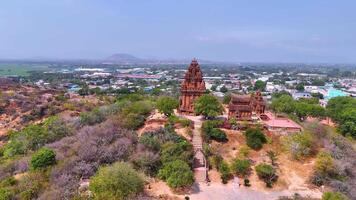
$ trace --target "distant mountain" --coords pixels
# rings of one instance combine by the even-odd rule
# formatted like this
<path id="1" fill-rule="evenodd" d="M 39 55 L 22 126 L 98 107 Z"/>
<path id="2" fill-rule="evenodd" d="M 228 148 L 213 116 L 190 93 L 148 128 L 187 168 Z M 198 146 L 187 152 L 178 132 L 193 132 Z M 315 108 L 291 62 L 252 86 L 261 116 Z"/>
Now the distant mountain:
<path id="1" fill-rule="evenodd" d="M 102 60 L 103 65 L 104 64 L 186 64 L 191 62 L 191 59 L 147 59 L 139 58 L 129 54 L 123 53 L 118 53 L 112 55 L 107 58 Z M 198 60 L 200 64 L 204 64 L 223 63 L 221 62 L 211 61 L 199 59 Z"/>
<path id="2" fill-rule="evenodd" d="M 119 64 L 127 63 L 132 64 L 143 63 L 144 61 L 145 60 L 136 57 L 132 55 L 123 53 L 116 53 L 118 54 L 114 54 L 105 59 L 104 58 L 104 62 L 109 63 L 121 63 Z"/>

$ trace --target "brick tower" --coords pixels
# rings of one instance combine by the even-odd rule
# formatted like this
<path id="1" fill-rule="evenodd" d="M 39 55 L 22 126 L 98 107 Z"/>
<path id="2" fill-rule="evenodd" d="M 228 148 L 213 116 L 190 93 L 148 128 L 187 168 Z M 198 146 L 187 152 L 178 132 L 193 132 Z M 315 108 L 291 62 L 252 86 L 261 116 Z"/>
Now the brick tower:
<path id="1" fill-rule="evenodd" d="M 205 84 L 200 67 L 196 59 L 193 59 L 189 67 L 187 72 L 186 72 L 184 80 L 181 86 L 181 92 L 179 110 L 177 110 L 181 113 L 190 115 L 194 114 L 194 103 L 195 99 L 199 97 L 205 93 L 206 91 Z"/>

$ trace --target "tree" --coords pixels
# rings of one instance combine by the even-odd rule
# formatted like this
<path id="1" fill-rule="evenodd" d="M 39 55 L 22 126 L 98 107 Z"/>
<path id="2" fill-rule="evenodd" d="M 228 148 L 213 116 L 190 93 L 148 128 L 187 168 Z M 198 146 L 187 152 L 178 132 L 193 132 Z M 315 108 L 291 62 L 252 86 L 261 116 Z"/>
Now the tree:
<path id="1" fill-rule="evenodd" d="M 339 192 L 325 192 L 322 196 L 322 200 L 348 200 L 348 198 L 346 196 Z"/>
<path id="2" fill-rule="evenodd" d="M 262 163 L 262 164 L 257 165 L 255 168 L 255 170 L 259 178 L 263 180 L 266 184 L 267 187 L 272 187 L 273 182 L 275 182 L 277 180 L 278 176 L 277 176 L 274 168 L 270 165 Z"/>
<path id="3" fill-rule="evenodd" d="M 228 90 L 225 85 L 220 88 L 220 92 L 224 93 L 228 92 Z"/>
<path id="4" fill-rule="evenodd" d="M 246 141 L 247 145 L 251 148 L 257 150 L 262 148 L 263 144 L 267 142 L 267 140 L 265 136 L 260 129 L 256 128 L 248 128 L 245 133 Z"/>
<path id="5" fill-rule="evenodd" d="M 195 101 L 194 106 L 195 113 L 199 115 L 203 115 L 206 118 L 213 118 L 221 114 L 223 114 L 222 113 L 224 109 L 223 107 L 217 98 L 211 95 L 204 94 Z"/>
<path id="6" fill-rule="evenodd" d="M 296 85 L 296 90 L 300 91 L 304 91 L 304 84 L 302 83 L 300 83 Z"/>
<path id="7" fill-rule="evenodd" d="M 38 169 L 45 168 L 49 166 L 54 165 L 56 162 L 56 157 L 55 159 L 56 154 L 55 153 L 52 149 L 46 148 L 42 148 L 39 150 L 34 154 L 33 155 L 30 162 L 30 168 L 35 170 Z"/>
<path id="8" fill-rule="evenodd" d="M 212 85 L 211 88 L 212 91 L 216 91 L 217 87 L 217 85 Z"/>
<path id="9" fill-rule="evenodd" d="M 226 184 L 232 177 L 232 175 L 230 169 L 228 165 L 225 161 L 222 160 L 220 163 L 219 167 L 218 165 L 218 170 L 220 173 L 221 179 L 223 184 Z"/>
<path id="10" fill-rule="evenodd" d="M 355 139 L 356 139 L 356 108 L 351 108 L 353 109 L 348 109 L 344 111 L 343 112 L 341 115 L 340 125 L 339 129 L 341 133 L 345 136 L 350 136 Z"/>
<path id="11" fill-rule="evenodd" d="M 325 81 L 321 79 L 315 79 L 312 81 L 312 85 L 317 86 L 324 86 L 325 85 Z"/>
<path id="12" fill-rule="evenodd" d="M 275 112 L 280 113 L 285 113 L 290 114 L 288 113 L 293 113 L 295 109 L 295 103 L 292 97 L 288 95 L 283 95 L 278 98 L 275 98 L 272 100 L 271 107 Z"/>
<path id="13" fill-rule="evenodd" d="M 232 164 L 231 167 L 232 171 L 236 174 L 241 176 L 245 176 L 249 173 L 251 168 L 251 164 L 249 160 L 247 159 L 235 159 Z"/>
<path id="14" fill-rule="evenodd" d="M 229 94 L 225 94 L 223 100 L 223 104 L 229 104 L 231 100 L 231 93 L 227 93 Z"/>
<path id="15" fill-rule="evenodd" d="M 266 84 L 264 81 L 258 80 L 255 82 L 254 89 L 255 91 L 259 90 L 260 91 L 264 91 L 265 90 Z"/>
<path id="16" fill-rule="evenodd" d="M 117 162 L 110 166 L 103 167 L 99 168 L 98 172 L 90 179 L 90 183 L 89 188 L 93 194 L 93 198 L 99 200 L 103 199 L 110 200 L 121 200 L 134 198 L 138 194 L 143 191 L 144 187 L 144 181 L 140 174 L 132 168 L 129 164 L 121 162 Z"/>
<path id="17" fill-rule="evenodd" d="M 355 99 L 351 97 L 336 97 L 329 100 L 327 105 L 326 108 L 328 116 L 329 116 L 336 122 L 341 122 L 342 120 L 342 115 L 344 111 L 349 110 L 356 107 L 356 99 Z"/>
<path id="18" fill-rule="evenodd" d="M 316 93 L 312 93 L 312 95 L 311 93 L 312 97 L 320 99 L 324 99 L 324 95 L 318 92 Z"/>
<path id="19" fill-rule="evenodd" d="M 167 116 L 171 116 L 173 112 L 174 109 L 178 108 L 179 104 L 178 100 L 171 97 L 165 96 L 164 97 L 160 97 L 157 101 L 157 107 L 159 111 Z"/>
<path id="20" fill-rule="evenodd" d="M 89 88 L 87 84 L 84 84 L 80 90 L 78 92 L 79 95 L 84 96 L 88 95 L 89 93 Z"/>
<path id="21" fill-rule="evenodd" d="M 181 160 L 176 160 L 165 164 L 161 170 L 159 171 L 158 175 L 161 179 L 165 180 L 170 187 L 175 189 L 180 188 L 182 188 L 190 186 L 194 183 L 194 175 L 192 171 L 187 163 Z"/>

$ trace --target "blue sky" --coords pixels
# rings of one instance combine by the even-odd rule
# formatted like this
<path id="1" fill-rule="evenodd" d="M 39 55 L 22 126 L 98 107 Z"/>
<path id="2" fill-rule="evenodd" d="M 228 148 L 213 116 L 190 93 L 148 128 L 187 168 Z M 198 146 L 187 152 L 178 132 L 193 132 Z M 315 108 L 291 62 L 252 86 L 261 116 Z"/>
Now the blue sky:
<path id="1" fill-rule="evenodd" d="M 116 53 L 127 53 L 146 58 L 196 58 L 221 61 L 252 62 L 351 62 L 356 63 L 356 0 L 214 0 L 34 0 L 3 0 L 0 4 L 0 58 L 30 58 L 39 57 L 72 59 L 76 58 L 93 59 L 104 58 Z"/>

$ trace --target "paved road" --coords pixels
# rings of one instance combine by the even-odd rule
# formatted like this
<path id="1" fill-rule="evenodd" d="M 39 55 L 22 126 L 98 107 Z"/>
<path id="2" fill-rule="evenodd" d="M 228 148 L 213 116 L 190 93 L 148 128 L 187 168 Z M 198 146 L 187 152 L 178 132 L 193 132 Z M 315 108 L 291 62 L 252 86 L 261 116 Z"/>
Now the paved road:
<path id="1" fill-rule="evenodd" d="M 278 199 L 279 196 L 291 196 L 295 193 L 299 193 L 300 195 L 305 196 L 309 195 L 316 198 L 321 198 L 322 193 L 318 190 L 314 191 L 301 191 L 293 190 L 271 191 L 256 191 L 243 187 L 238 188 L 231 183 L 226 185 L 221 184 L 217 183 L 214 183 L 210 185 L 202 184 L 195 184 L 193 193 L 189 195 L 191 200 L 273 200 Z"/>

